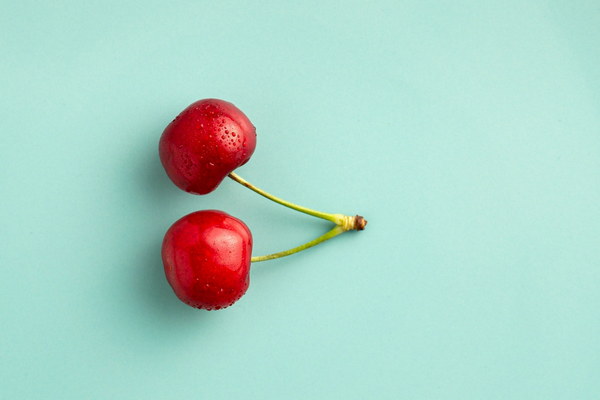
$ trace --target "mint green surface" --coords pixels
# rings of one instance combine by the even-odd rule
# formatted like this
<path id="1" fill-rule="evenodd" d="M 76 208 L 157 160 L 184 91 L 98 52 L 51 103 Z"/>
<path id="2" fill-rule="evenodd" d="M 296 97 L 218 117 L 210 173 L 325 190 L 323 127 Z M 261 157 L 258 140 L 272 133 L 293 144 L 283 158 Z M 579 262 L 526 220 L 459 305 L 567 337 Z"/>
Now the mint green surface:
<path id="1" fill-rule="evenodd" d="M 0 7 L 0 267 L 0 399 L 597 399 L 600 394 L 600 10 L 597 1 L 317 1 L 52 2 L 6 1 Z M 258 128 L 258 147 L 251 161 L 237 171 L 243 177 L 278 196 L 322 211 L 364 215 L 370 222 L 365 232 L 345 234 L 300 255 L 253 265 L 250 290 L 235 306 L 220 312 L 198 311 L 178 302 L 163 276 L 159 242 L 172 221 L 198 209 L 219 208 L 246 221 L 254 235 L 256 256 L 288 248 L 325 233 L 329 224 L 273 204 L 228 179 L 210 196 L 192 196 L 177 189 L 162 172 L 156 145 L 163 129 L 187 104 L 205 97 L 222 98 L 240 106 Z"/>

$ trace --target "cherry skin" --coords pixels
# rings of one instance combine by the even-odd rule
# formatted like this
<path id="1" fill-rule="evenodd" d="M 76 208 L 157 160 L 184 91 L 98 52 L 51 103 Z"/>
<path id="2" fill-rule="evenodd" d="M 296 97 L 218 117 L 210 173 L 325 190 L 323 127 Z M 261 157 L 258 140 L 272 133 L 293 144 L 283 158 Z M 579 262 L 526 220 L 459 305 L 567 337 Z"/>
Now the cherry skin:
<path id="1" fill-rule="evenodd" d="M 162 246 L 162 259 L 167 280 L 180 300 L 192 307 L 209 310 L 216 310 L 230 306 L 240 298 L 248 289 L 252 244 L 252 235 L 247 226 L 240 220 L 224 212 L 215 210 L 205 210 L 188 214 L 174 223 L 165 234 Z"/>
<path id="2" fill-rule="evenodd" d="M 180 188 L 190 193 L 199 194 L 206 194 L 212 192 L 230 172 L 249 161 L 256 147 L 256 132 L 255 128 L 246 115 L 231 103 L 216 99 L 205 99 L 193 103 L 178 115 L 166 128 L 161 137 L 159 145 L 159 153 L 162 164 L 171 180 Z"/>

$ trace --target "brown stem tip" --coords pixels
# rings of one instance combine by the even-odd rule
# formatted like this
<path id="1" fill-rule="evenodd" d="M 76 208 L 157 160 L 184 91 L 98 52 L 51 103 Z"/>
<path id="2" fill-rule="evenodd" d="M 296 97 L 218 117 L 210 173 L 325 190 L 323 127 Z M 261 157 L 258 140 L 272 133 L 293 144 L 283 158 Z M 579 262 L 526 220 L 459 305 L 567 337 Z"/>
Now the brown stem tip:
<path id="1" fill-rule="evenodd" d="M 356 215 L 354 219 L 354 229 L 358 231 L 363 230 L 364 230 L 367 224 L 367 220 L 362 217 L 363 216 L 357 215 Z"/>

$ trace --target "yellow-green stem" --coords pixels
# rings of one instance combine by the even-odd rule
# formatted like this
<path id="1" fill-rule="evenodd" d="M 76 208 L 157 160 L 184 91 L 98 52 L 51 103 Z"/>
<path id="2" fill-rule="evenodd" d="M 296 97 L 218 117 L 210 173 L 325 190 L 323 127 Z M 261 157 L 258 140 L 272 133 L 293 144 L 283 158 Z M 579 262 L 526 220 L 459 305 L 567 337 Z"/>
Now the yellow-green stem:
<path id="1" fill-rule="evenodd" d="M 251 262 L 259 262 L 283 257 L 294 254 L 314 246 L 332 238 L 346 231 L 340 226 L 336 225 L 333 229 L 321 236 L 315 239 L 304 244 L 291 249 L 267 255 L 261 256 L 257 256 L 251 257 Z"/>
<path id="2" fill-rule="evenodd" d="M 253 185 L 232 171 L 229 175 L 230 178 L 260 195 L 281 205 L 312 216 L 330 221 L 341 226 L 343 217 L 341 214 L 332 214 L 318 211 L 292 203 L 275 196 Z"/>
<path id="3" fill-rule="evenodd" d="M 295 204 L 277 197 L 253 185 L 233 172 L 228 174 L 230 178 L 253 191 L 270 200 L 289 208 L 312 216 L 333 222 L 336 226 L 328 232 L 317 238 L 304 244 L 291 249 L 267 255 L 251 257 L 251 262 L 259 262 L 284 257 L 305 250 L 330 239 L 340 234 L 350 230 L 363 230 L 368 222 L 361 216 L 357 215 L 353 217 L 340 214 L 325 213 Z"/>

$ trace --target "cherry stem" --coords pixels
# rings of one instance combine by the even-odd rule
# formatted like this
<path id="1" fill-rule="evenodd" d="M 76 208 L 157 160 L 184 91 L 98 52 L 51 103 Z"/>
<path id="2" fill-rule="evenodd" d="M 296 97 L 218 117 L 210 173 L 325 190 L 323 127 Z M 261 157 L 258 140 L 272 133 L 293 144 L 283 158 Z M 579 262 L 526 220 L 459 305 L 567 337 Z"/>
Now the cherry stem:
<path id="1" fill-rule="evenodd" d="M 333 222 L 337 225 L 341 225 L 341 220 L 343 216 L 340 214 L 332 214 L 318 211 L 292 203 L 275 196 L 253 185 L 233 172 L 229 173 L 230 178 L 253 191 L 266 198 L 284 206 L 306 214 Z"/>
<path id="2" fill-rule="evenodd" d="M 333 222 L 336 226 L 328 232 L 317 238 L 304 244 L 291 249 L 263 256 L 256 256 L 251 258 L 251 262 L 257 262 L 269 260 L 291 255 L 309 248 L 328 240 L 340 234 L 350 230 L 363 230 L 368 222 L 360 215 L 350 216 L 339 214 L 326 213 L 318 211 L 292 203 L 277 197 L 253 185 L 233 172 L 228 174 L 230 178 L 253 191 L 270 200 L 289 208 L 312 216 Z"/>
<path id="3" fill-rule="evenodd" d="M 330 239 L 342 233 L 347 232 L 340 225 L 336 225 L 333 229 L 321 236 L 315 239 L 304 244 L 291 249 L 267 255 L 261 256 L 257 256 L 251 257 L 251 262 L 259 262 L 284 257 L 305 250 Z"/>

